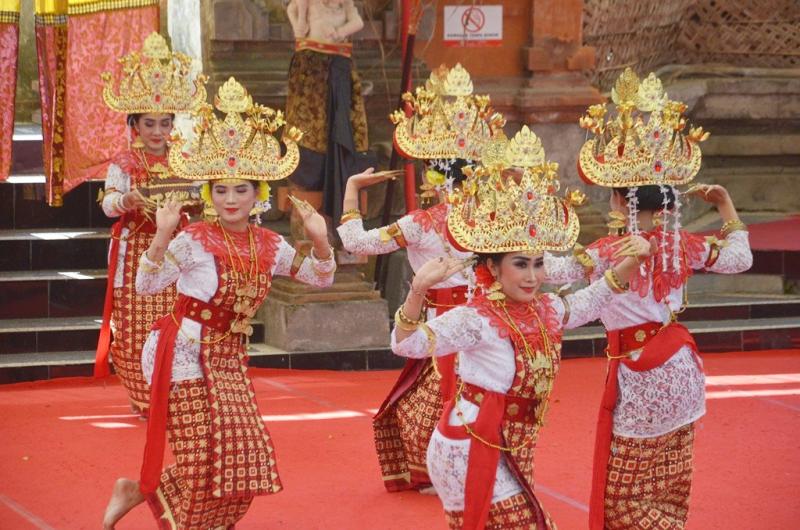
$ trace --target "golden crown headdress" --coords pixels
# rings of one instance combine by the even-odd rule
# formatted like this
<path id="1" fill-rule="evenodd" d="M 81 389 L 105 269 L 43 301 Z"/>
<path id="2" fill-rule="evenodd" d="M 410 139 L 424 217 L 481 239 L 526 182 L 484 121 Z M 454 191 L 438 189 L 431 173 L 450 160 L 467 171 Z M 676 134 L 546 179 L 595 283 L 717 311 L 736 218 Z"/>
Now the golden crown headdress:
<path id="1" fill-rule="evenodd" d="M 449 234 L 456 244 L 467 250 L 480 253 L 531 251 L 562 251 L 571 248 L 576 242 L 580 229 L 579 220 L 573 207 L 583 203 L 586 197 L 578 190 L 567 193 L 565 197 L 557 196 L 560 186 L 557 176 L 558 164 L 547 160 L 540 140 L 526 125 L 509 141 L 500 134 L 490 142 L 484 151 L 481 165 L 465 171 L 467 178 L 459 189 L 451 193 L 449 200 L 451 206 L 447 222 Z"/>
<path id="2" fill-rule="evenodd" d="M 660 80 L 652 73 L 640 83 L 638 76 L 628 67 L 619 77 L 612 91 L 612 100 L 616 104 L 617 114 L 615 118 L 606 118 L 607 110 L 605 103 L 591 106 L 580 120 L 580 125 L 595 135 L 582 146 L 579 156 L 578 167 L 580 176 L 588 182 L 608 187 L 630 187 L 648 185 L 680 185 L 690 182 L 699 171 L 701 163 L 701 150 L 698 144 L 708 138 L 709 134 L 700 127 L 693 127 L 686 133 L 686 120 L 683 114 L 688 106 L 681 102 L 669 100 Z M 649 113 L 649 118 L 645 122 L 644 113 Z"/>
<path id="3" fill-rule="evenodd" d="M 450 69 L 443 65 L 432 72 L 425 85 L 417 87 L 414 93 L 408 92 L 403 94 L 402 99 L 409 104 L 413 112 L 409 117 L 401 108 L 392 113 L 389 118 L 395 126 L 394 142 L 398 150 L 403 156 L 416 159 L 479 159 L 483 146 L 496 130 L 501 129 L 505 122 L 502 115 L 493 112 L 488 95 L 474 95 L 472 82 L 469 74 L 459 63 Z"/>
<path id="4" fill-rule="evenodd" d="M 303 133 L 294 127 L 284 128 L 282 139 L 286 152 L 282 155 L 281 143 L 273 134 L 286 124 L 283 113 L 255 103 L 244 87 L 232 77 L 221 86 L 215 99 L 215 107 L 226 116 L 221 121 L 208 103 L 203 105 L 193 114 L 195 120 L 194 131 L 196 136 L 186 153 L 181 150 L 186 141 L 177 133 L 173 136 L 173 147 L 168 154 L 170 167 L 177 177 L 193 180 L 207 180 L 236 179 L 262 181 L 273 181 L 288 177 L 296 168 L 299 161 L 298 143 Z"/>
<path id="5" fill-rule="evenodd" d="M 116 92 L 113 85 L 113 76 L 110 71 L 102 73 L 101 77 L 104 82 L 103 98 L 107 106 L 115 111 L 128 114 L 139 113 L 168 113 L 191 112 L 206 101 L 205 76 L 199 73 L 194 80 L 190 79 L 191 59 L 183 53 L 170 51 L 164 38 L 160 34 L 153 32 L 145 39 L 141 52 L 134 51 L 118 59 L 122 66 L 123 75 Z"/>

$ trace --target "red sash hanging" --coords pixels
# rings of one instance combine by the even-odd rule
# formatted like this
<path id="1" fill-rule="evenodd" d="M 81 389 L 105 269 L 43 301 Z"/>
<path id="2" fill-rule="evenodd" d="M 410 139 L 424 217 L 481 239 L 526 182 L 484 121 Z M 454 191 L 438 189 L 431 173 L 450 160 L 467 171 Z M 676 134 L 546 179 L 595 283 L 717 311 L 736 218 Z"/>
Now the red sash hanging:
<path id="1" fill-rule="evenodd" d="M 111 318 L 113 307 L 114 280 L 116 275 L 121 234 L 123 229 L 127 227 L 132 232 L 155 233 L 156 226 L 137 213 L 132 212 L 123 214 L 117 222 L 113 224 L 110 233 L 111 239 L 109 253 L 108 274 L 101 326 L 97 346 L 94 373 L 94 378 L 102 378 L 110 375 L 109 360 L 108 362 L 111 340 Z"/>
<path id="2" fill-rule="evenodd" d="M 603 530 L 606 474 L 610 450 L 613 425 L 613 412 L 616 405 L 618 390 L 618 371 L 620 362 L 630 369 L 637 372 L 649 371 L 662 365 L 684 346 L 690 346 L 696 354 L 697 348 L 694 340 L 686 327 L 674 321 L 663 327 L 653 322 L 607 333 L 609 354 L 616 357 L 630 349 L 625 350 L 635 342 L 645 342 L 644 347 L 638 360 L 612 358 L 609 363 L 605 388 L 599 413 L 594 454 L 591 495 L 590 500 L 590 530 Z M 655 326 L 661 327 L 654 336 L 650 334 Z M 640 340 L 631 337 L 643 336 L 637 332 L 643 333 L 644 339 Z"/>
<path id="3" fill-rule="evenodd" d="M 199 315 L 204 310 L 208 311 L 209 317 L 203 320 L 202 325 L 221 330 L 230 322 L 232 312 L 184 295 L 179 295 L 173 312 L 154 322 L 152 330 L 160 330 L 155 356 L 154 368 L 151 385 L 150 405 L 145 448 L 140 481 L 140 490 L 146 495 L 154 492 L 158 488 L 163 466 L 166 438 L 168 407 L 175 344 L 180 324 L 185 316 L 193 311 Z M 197 317 L 198 323 L 202 319 Z"/>

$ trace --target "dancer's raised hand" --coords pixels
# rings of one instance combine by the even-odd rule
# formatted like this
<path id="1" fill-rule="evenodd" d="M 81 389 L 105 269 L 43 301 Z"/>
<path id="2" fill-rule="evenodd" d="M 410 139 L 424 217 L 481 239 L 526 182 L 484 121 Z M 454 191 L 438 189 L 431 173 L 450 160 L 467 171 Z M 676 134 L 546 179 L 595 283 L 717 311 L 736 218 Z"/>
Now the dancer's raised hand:
<path id="1" fill-rule="evenodd" d="M 370 167 L 363 172 L 353 175 L 348 178 L 347 184 L 356 187 L 357 189 L 361 189 L 377 183 L 396 178 L 396 177 L 404 172 L 402 170 L 384 171 L 375 172 L 373 168 Z"/>
<path id="2" fill-rule="evenodd" d="M 462 259 L 438 257 L 428 261 L 417 271 L 412 284 L 412 288 L 416 291 L 426 291 L 434 285 L 448 278 L 454 274 L 470 266 L 474 263 L 474 258 Z"/>
<path id="3" fill-rule="evenodd" d="M 694 195 L 713 205 L 718 206 L 732 202 L 731 198 L 727 191 L 723 186 L 719 185 L 696 184 L 686 191 L 686 195 Z"/>
<path id="4" fill-rule="evenodd" d="M 306 236 L 314 242 L 327 242 L 327 226 L 325 220 L 310 203 L 304 200 L 297 199 L 296 197 L 290 195 L 289 197 L 297 211 L 302 221 Z"/>
<path id="5" fill-rule="evenodd" d="M 156 210 L 156 224 L 158 231 L 162 231 L 169 234 L 172 234 L 180 222 L 182 203 L 175 199 L 170 198 Z"/>
<path id="6" fill-rule="evenodd" d="M 633 257 L 640 261 L 654 254 L 657 250 L 657 242 L 655 238 L 645 239 L 638 235 L 630 235 L 612 243 L 612 247 L 616 247 L 614 258 L 625 257 Z"/>

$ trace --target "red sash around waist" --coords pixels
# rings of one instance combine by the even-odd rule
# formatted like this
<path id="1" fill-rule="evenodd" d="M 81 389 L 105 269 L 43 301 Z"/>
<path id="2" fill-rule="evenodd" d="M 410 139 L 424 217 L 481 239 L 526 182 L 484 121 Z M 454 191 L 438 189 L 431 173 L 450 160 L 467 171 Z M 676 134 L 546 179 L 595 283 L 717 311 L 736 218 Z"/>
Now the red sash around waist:
<path id="1" fill-rule="evenodd" d="M 322 42 L 306 38 L 299 38 L 295 40 L 295 51 L 309 50 L 327 54 L 339 55 L 350 58 L 352 54 L 352 43 L 346 42 L 340 43 L 326 42 Z"/>
<path id="2" fill-rule="evenodd" d="M 604 509 L 606 474 L 610 450 L 613 425 L 613 412 L 616 404 L 618 391 L 618 371 L 620 362 L 631 370 L 639 372 L 648 371 L 663 365 L 684 346 L 690 346 L 697 356 L 697 345 L 686 327 L 676 322 L 665 325 L 653 322 L 648 322 L 636 326 L 607 332 L 608 345 L 607 354 L 610 359 L 605 387 L 598 418 L 593 467 L 593 474 L 590 501 L 590 530 L 604 530 Z M 641 348 L 643 352 L 635 362 L 624 355 Z"/>
<path id="3" fill-rule="evenodd" d="M 172 313 L 166 315 L 154 323 L 152 329 L 161 331 L 157 343 L 151 387 L 150 407 L 145 448 L 140 481 L 140 488 L 143 494 L 154 493 L 158 486 L 163 465 L 165 445 L 168 407 L 175 343 L 183 318 L 188 318 L 223 333 L 228 331 L 237 314 L 232 311 L 179 293 Z"/>
<path id="4" fill-rule="evenodd" d="M 437 308 L 437 316 L 443 313 L 447 309 L 465 304 L 467 300 L 467 285 L 445 288 L 429 289 L 426 294 L 426 302 L 432 307 Z"/>

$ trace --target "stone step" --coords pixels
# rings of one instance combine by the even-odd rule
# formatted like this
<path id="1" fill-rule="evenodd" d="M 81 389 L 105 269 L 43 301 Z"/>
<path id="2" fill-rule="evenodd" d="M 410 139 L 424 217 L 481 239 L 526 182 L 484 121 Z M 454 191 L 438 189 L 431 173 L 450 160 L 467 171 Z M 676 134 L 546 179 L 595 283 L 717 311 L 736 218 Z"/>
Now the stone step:
<path id="1" fill-rule="evenodd" d="M 697 182 L 723 185 L 734 199 L 737 209 L 743 211 L 770 211 L 793 212 L 798 210 L 797 194 L 795 190 L 800 190 L 800 167 L 771 166 L 758 166 L 752 167 L 744 165 L 724 167 L 705 167 L 696 178 Z"/>
<path id="2" fill-rule="evenodd" d="M 103 182 L 95 181 L 82 183 L 64 196 L 63 207 L 52 207 L 46 204 L 44 177 L 38 176 L 12 175 L 9 181 L 0 183 L 0 230 L 17 229 L 47 229 L 54 227 L 76 229 L 73 231 L 80 231 L 89 228 L 109 227 L 115 221 L 106 217 L 97 203 L 98 192 L 103 188 Z"/>
<path id="3" fill-rule="evenodd" d="M 800 347 L 800 317 L 740 319 L 718 321 L 701 321 L 687 323 L 702 353 L 793 348 Z M 402 367 L 406 360 L 392 354 L 388 349 L 340 349 L 324 351 L 292 352 L 264 344 L 251 343 L 248 350 L 251 366 L 275 368 L 353 370 L 394 369 Z M 23 353 L 0 355 L 0 383 L 8 383 L 69 376 L 90 376 L 94 359 L 94 350 L 43 353 Z M 568 358 L 605 356 L 605 334 L 602 326 L 589 326 L 565 332 L 561 357 Z"/>
<path id="4" fill-rule="evenodd" d="M 701 353 L 706 353 L 796 348 L 800 346 L 800 317 L 790 316 L 777 318 L 759 318 L 685 322 L 686 327 L 691 331 Z M 604 329 L 600 326 L 588 326 L 565 332 L 562 353 L 562 358 L 604 356 L 606 343 Z"/>
<path id="5" fill-rule="evenodd" d="M 43 158 L 43 147 L 41 127 L 39 124 L 29 123 L 15 123 L 12 139 L 12 154 L 11 175 L 21 175 L 40 174 L 44 171 L 42 162 Z"/>
<path id="6" fill-rule="evenodd" d="M 26 229 L 0 230 L 0 271 L 17 271 L 61 268 L 66 269 L 97 269 L 106 267 L 110 233 L 107 228 L 78 230 L 80 229 L 47 228 L 34 230 Z"/>
<path id="7" fill-rule="evenodd" d="M 779 294 L 767 295 L 762 293 L 752 294 L 728 294 L 694 293 L 689 295 L 689 303 L 687 307 L 680 315 L 680 320 L 684 322 L 693 321 L 707 321 L 741 319 L 764 318 L 800 317 L 800 296 Z"/>
<path id="8" fill-rule="evenodd" d="M 22 271 L 0 271 L 0 319 L 16 318 L 83 317 L 101 314 L 106 288 L 106 271 L 97 269 L 87 270 L 75 270 L 62 269 L 58 270 Z"/>
<path id="9" fill-rule="evenodd" d="M 737 157 L 754 156 L 800 155 L 800 133 L 793 133 L 776 134 L 772 133 L 760 133 L 756 134 L 744 134 L 728 135 L 712 134 L 702 145 L 702 152 L 704 157 L 713 156 L 733 156 Z"/>
<path id="10" fill-rule="evenodd" d="M 92 350 L 96 347 L 101 321 L 101 316 L 81 317 L 10 319 L 0 319 L 0 358 L 7 354 L 39 353 Z M 261 342 L 265 341 L 264 332 L 264 323 L 258 320 L 252 320 L 254 332 L 250 339 L 254 342 Z"/>
<path id="11" fill-rule="evenodd" d="M 784 280 L 782 276 L 777 274 L 759 274 L 747 273 L 732 275 L 705 273 L 693 274 L 689 279 L 688 286 L 690 294 L 690 300 L 702 293 L 737 293 L 760 294 L 784 294 Z"/>

